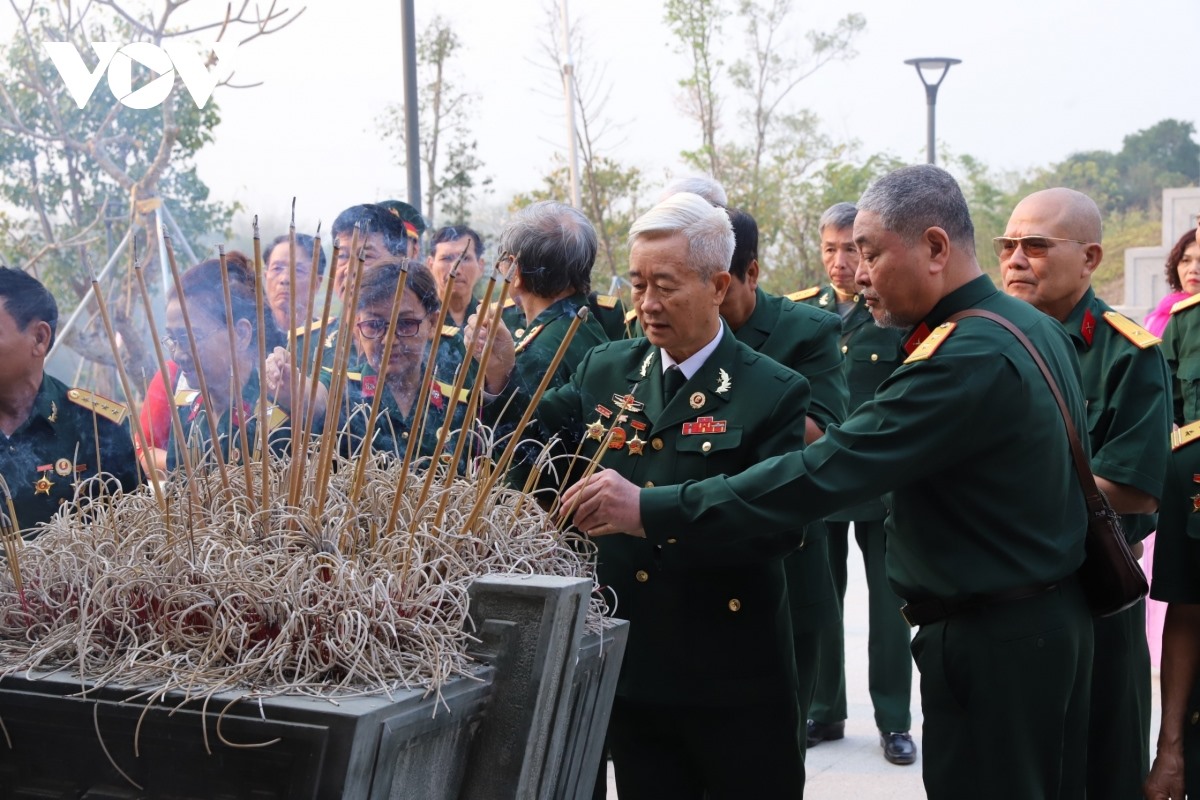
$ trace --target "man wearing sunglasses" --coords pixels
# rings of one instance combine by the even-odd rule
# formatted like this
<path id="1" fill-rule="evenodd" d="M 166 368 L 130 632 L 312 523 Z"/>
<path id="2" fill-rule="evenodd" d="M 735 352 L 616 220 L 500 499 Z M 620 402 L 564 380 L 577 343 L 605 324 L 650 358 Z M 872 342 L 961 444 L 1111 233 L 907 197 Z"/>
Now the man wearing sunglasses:
<path id="1" fill-rule="evenodd" d="M 899 169 L 875 182 L 859 200 L 853 235 L 862 257 L 855 277 L 878 324 L 906 329 L 906 358 L 874 396 L 814 443 L 753 465 L 743 471 L 670 486 L 640 487 L 608 468 L 567 490 L 563 507 L 577 507 L 572 522 L 591 536 L 640 537 L 650 549 L 668 551 L 670 538 L 695 555 L 731 545 L 770 547 L 807 522 L 887 492 L 887 574 L 917 632 L 911 646 L 921 678 L 925 790 L 930 800 L 1074 800 L 1084 797 L 1087 716 L 1093 643 L 1091 615 L 1074 574 L 1083 561 L 1087 514 L 1060 410 L 1036 364 L 1017 338 L 992 320 L 971 317 L 948 321 L 955 313 L 979 308 L 1007 319 L 1029 338 L 1047 363 L 1083 436 L 1086 416 L 1076 357 L 1067 336 L 1057 322 L 999 291 L 979 267 L 974 248 L 974 228 L 962 190 L 948 173 L 930 164 Z"/>
<path id="2" fill-rule="evenodd" d="M 1153 530 L 1169 451 L 1169 374 L 1156 337 L 1113 310 L 1095 294 L 1090 281 L 1103 256 L 1100 211 L 1089 197 L 1071 189 L 1055 188 L 1030 194 L 1015 207 L 1004 234 L 994 240 L 1005 291 L 1060 321 L 1070 338 L 1080 362 L 1090 439 L 1091 465 L 1096 481 L 1122 519 L 1128 541 L 1140 550 L 1140 541 Z M 1089 726 L 1087 798 L 1136 798 L 1149 767 L 1151 692 L 1144 600 L 1123 612 L 1094 620 L 1095 644 Z"/>

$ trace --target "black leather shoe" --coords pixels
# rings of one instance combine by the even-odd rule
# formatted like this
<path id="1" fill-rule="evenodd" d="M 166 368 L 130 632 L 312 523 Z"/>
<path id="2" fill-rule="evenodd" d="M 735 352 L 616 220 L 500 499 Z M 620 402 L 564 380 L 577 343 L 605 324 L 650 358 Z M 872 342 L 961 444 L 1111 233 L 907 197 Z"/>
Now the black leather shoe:
<path id="1" fill-rule="evenodd" d="M 909 732 L 880 732 L 880 742 L 886 760 L 893 764 L 900 765 L 909 765 L 915 762 L 917 753 L 917 748 Z"/>
<path id="2" fill-rule="evenodd" d="M 823 741 L 831 741 L 843 739 L 845 734 L 845 720 L 832 723 L 820 723 L 810 719 L 807 723 L 807 747 L 813 747 Z"/>

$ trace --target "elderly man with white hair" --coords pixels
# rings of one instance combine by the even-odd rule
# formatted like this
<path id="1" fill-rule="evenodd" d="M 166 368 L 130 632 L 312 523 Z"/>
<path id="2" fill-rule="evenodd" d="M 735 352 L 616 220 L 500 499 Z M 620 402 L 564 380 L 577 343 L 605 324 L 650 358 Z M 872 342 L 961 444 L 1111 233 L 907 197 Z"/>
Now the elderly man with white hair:
<path id="1" fill-rule="evenodd" d="M 801 543 L 802 530 L 764 546 L 747 547 L 732 530 L 727 540 L 690 538 L 682 527 L 660 547 L 634 537 L 604 536 L 596 539 L 598 580 L 609 592 L 616 615 L 632 623 L 609 730 L 609 740 L 620 798 L 688 798 L 801 797 L 804 780 L 801 729 L 783 557 Z M 729 285 L 734 236 L 727 214 L 695 194 L 672 195 L 637 220 L 631 230 L 630 272 L 634 305 L 646 337 L 601 344 L 586 355 L 568 384 L 545 394 L 537 410 L 544 435 L 583 430 L 582 464 L 602 452 L 599 463 L 641 486 L 668 485 L 722 474 L 731 475 L 774 455 L 802 448 L 810 390 L 805 378 L 738 342 L 718 313 Z M 486 375 L 488 390 L 501 394 L 514 368 L 510 347 L 502 330 Z"/>

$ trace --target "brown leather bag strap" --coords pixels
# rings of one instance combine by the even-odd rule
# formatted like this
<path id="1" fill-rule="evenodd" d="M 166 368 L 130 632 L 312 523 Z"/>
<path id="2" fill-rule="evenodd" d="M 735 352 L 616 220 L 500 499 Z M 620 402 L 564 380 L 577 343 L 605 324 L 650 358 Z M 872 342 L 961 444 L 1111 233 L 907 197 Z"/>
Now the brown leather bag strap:
<path id="1" fill-rule="evenodd" d="M 991 320 L 1008 330 L 1028 351 L 1044 377 L 1059 407 L 1066 429 L 1079 482 L 1083 490 L 1089 510 L 1102 508 L 1105 503 L 1095 482 L 1089 461 L 1085 455 L 1071 415 L 1056 381 L 1039 353 L 1023 332 L 1007 319 L 990 311 L 979 309 L 968 309 L 952 315 L 946 321 L 953 322 L 966 317 L 980 317 Z"/>

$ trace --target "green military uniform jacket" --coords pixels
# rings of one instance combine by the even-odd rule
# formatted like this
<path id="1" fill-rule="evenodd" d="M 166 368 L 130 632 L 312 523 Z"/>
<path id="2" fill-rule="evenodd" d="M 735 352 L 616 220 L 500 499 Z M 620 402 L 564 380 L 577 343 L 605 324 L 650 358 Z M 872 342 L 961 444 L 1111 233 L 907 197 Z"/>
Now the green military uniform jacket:
<path id="1" fill-rule="evenodd" d="M 1091 449 L 1093 473 L 1114 482 L 1128 485 L 1159 498 L 1169 450 L 1170 408 L 1169 372 L 1158 344 L 1159 340 L 1135 323 L 1116 313 L 1089 288 L 1063 324 L 1075 347 L 1081 370 Z M 1156 514 L 1126 515 L 1121 518 L 1130 544 L 1145 538 L 1155 528 Z"/>
<path id="2" fill-rule="evenodd" d="M 1200 471 L 1200 423 L 1193 423 L 1172 434 L 1173 453 L 1170 458 L 1161 500 L 1155 546 L 1154 568 L 1150 597 L 1161 602 L 1193 605 L 1200 604 Z M 1200 707 L 1200 674 L 1198 674 L 1188 698 L 1184 729 L 1184 753 L 1187 788 L 1190 797 L 1200 782 Z"/>
<path id="3" fill-rule="evenodd" d="M 740 521 L 727 530 L 728 548 L 714 535 L 713 547 L 697 552 L 682 518 L 656 542 L 624 535 L 598 536 L 598 580 L 615 598 L 614 615 L 631 621 L 630 636 L 617 691 L 622 698 L 659 704 L 728 705 L 776 699 L 789 702 L 795 690 L 795 666 L 782 557 L 800 543 L 798 530 L 789 541 L 747 546 L 739 540 Z M 643 338 L 604 344 L 586 355 L 569 383 L 546 394 L 537 411 L 547 433 L 587 426 L 582 457 L 589 460 L 611 430 L 618 431 L 599 463 L 639 485 L 669 484 L 738 472 L 774 454 L 802 448 L 809 392 L 806 379 L 739 343 L 726 327 L 716 350 L 670 401 L 664 404 L 660 350 Z"/>
<path id="4" fill-rule="evenodd" d="M 1200 302 L 1200 293 L 1179 302 L 1172 309 L 1170 318 L 1163 333 L 1162 350 L 1173 378 L 1172 391 L 1174 421 L 1178 425 L 1184 425 L 1200 418 L 1200 310 L 1196 310 Z"/>
<path id="5" fill-rule="evenodd" d="M 786 298 L 768 294 L 758 287 L 754 311 L 735 334 L 737 339 L 753 349 L 798 372 L 809 381 L 812 398 L 808 413 L 823 428 L 840 422 L 846 417 L 848 397 L 847 383 L 842 367 L 844 360 L 838 346 L 840 320 L 837 315 L 792 302 Z"/>
<path id="6" fill-rule="evenodd" d="M 640 509 L 648 547 L 665 547 L 668 537 L 690 542 L 691 548 L 769 546 L 783 532 L 847 506 L 889 492 L 887 567 L 890 582 L 900 598 L 955 600 L 1057 582 L 1074 573 L 1083 560 L 1086 514 L 1059 410 L 1040 372 L 1019 341 L 989 319 L 963 319 L 950 333 L 937 327 L 956 311 L 977 307 L 998 313 L 1015 323 L 1037 347 L 1062 390 L 1082 440 L 1085 416 L 1077 359 L 1059 323 L 1028 305 L 998 292 L 988 276 L 980 276 L 942 298 L 909 338 L 923 342 L 880 388 L 874 398 L 808 448 L 768 460 L 734 476 L 641 491 Z"/>
<path id="7" fill-rule="evenodd" d="M 124 491 L 132 491 L 140 484 L 135 453 L 126 418 L 126 406 L 81 389 L 70 388 L 45 372 L 29 418 L 9 436 L 0 435 L 0 472 L 7 484 L 15 507 L 16 527 L 25 530 L 48 520 L 65 504 L 74 499 L 77 484 L 102 472 L 114 476 Z M 8 517 L 7 505 L 0 499 L 0 510 Z"/>
<path id="8" fill-rule="evenodd" d="M 513 378 L 517 381 L 517 391 L 531 395 L 540 382 L 579 309 L 587 305 L 587 297 L 581 293 L 557 301 L 543 311 L 529 323 L 521 336 L 515 339 L 516 359 Z M 581 360 L 591 348 L 608 341 L 603 329 L 592 315 L 580 325 L 550 383 L 550 389 L 567 383 Z"/>
<path id="9" fill-rule="evenodd" d="M 439 344 L 437 360 L 435 367 L 435 376 L 437 380 L 453 385 L 460 365 L 465 362 L 468 364 L 468 375 L 464 385 L 469 388 L 473 383 L 478 368 L 473 356 L 468 356 L 466 349 L 465 333 L 462 327 L 456 325 L 450 320 L 443 326 Z M 470 298 L 464 316 L 465 321 L 478 312 L 479 304 L 475 298 Z"/>
<path id="10" fill-rule="evenodd" d="M 616 296 L 600 294 L 594 291 L 587 294 L 588 304 L 592 313 L 603 328 L 609 340 L 614 341 L 629 337 L 630 329 L 626 322 L 626 309 L 620 298 Z"/>
<path id="11" fill-rule="evenodd" d="M 241 409 L 230 408 L 223 413 L 216 426 L 223 460 L 227 462 L 241 458 L 241 423 L 245 419 L 247 443 L 253 453 L 258 453 L 261 446 L 257 425 L 259 410 L 259 380 L 256 368 L 246 379 L 243 387 Z M 199 390 L 189 389 L 176 392 L 174 400 L 184 437 L 190 449 L 193 466 L 203 459 L 213 444 L 204 399 Z M 273 404 L 268 404 L 270 446 L 279 453 L 284 451 L 288 439 L 289 417 L 283 409 Z M 167 469 L 173 470 L 182 464 L 175 426 L 172 424 L 167 449 Z"/>
<path id="12" fill-rule="evenodd" d="M 342 451 L 347 454 L 359 452 L 366 432 L 371 405 L 377 390 L 383 391 L 372 441 L 372 449 L 404 457 L 409 437 L 416 426 L 414 419 L 416 402 L 408 414 L 404 414 L 397 405 L 391 392 L 378 386 L 378 374 L 369 364 L 363 363 L 360 369 L 347 374 L 346 400 L 340 404 L 339 428 Z M 430 395 L 427 403 L 424 427 L 416 455 L 420 457 L 431 457 L 437 449 L 438 431 L 444 425 L 450 405 L 451 385 L 434 380 L 430 388 Z M 461 430 L 465 416 L 465 389 L 455 407 L 451 430 L 444 444 L 445 449 L 452 451 L 456 432 Z M 323 370 L 322 380 L 327 386 L 332 374 Z"/>
<path id="13" fill-rule="evenodd" d="M 853 299 L 854 307 L 847 316 L 841 317 L 838 311 L 836 290 L 829 284 L 822 287 L 814 287 L 790 296 L 804 298 L 802 302 L 838 314 L 841 320 L 840 350 L 843 356 L 842 368 L 846 378 L 849 394 L 848 409 L 852 411 L 874 398 L 877 388 L 902 362 L 906 355 L 901 348 L 904 338 L 902 331 L 891 328 L 881 328 L 874 324 L 874 319 L 861 294 L 856 294 Z M 828 519 L 841 522 L 882 520 L 887 516 L 886 508 L 879 499 L 873 499 L 829 515 Z"/>

